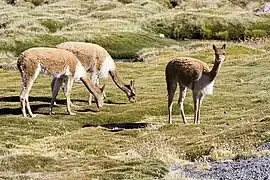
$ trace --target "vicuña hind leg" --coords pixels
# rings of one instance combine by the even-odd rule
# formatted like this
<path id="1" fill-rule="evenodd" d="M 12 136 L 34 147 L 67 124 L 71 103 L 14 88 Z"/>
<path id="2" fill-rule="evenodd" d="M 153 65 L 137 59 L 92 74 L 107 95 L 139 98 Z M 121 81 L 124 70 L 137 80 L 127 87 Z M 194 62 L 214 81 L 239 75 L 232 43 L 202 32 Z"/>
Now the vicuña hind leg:
<path id="1" fill-rule="evenodd" d="M 186 94 L 186 92 L 187 88 L 182 86 L 179 86 L 179 91 L 180 89 L 179 94 L 179 98 L 178 103 L 180 110 L 181 115 L 184 123 L 187 124 L 186 118 L 184 112 L 184 107 L 183 105 Z"/>
<path id="2" fill-rule="evenodd" d="M 71 103 L 70 96 L 71 90 L 73 83 L 74 80 L 73 77 L 67 77 L 65 81 L 65 94 L 67 102 L 67 112 L 71 115 L 76 115 L 76 114 L 71 112 L 71 107 L 70 109 Z"/>
<path id="3" fill-rule="evenodd" d="M 172 124 L 172 111 L 173 99 L 177 85 L 178 84 L 167 84 L 168 98 L 168 104 L 169 120 L 169 124 Z"/>
<path id="4" fill-rule="evenodd" d="M 193 93 L 194 109 L 194 124 L 199 124 L 200 122 L 200 108 L 202 101 L 204 97 L 204 95 L 195 93 L 194 91 Z"/>
<path id="5" fill-rule="evenodd" d="M 35 78 L 31 79 L 24 77 L 23 80 L 23 85 L 22 90 L 20 96 L 21 106 L 22 112 L 24 117 L 27 117 L 26 112 L 25 106 L 26 106 L 29 113 L 31 117 L 35 117 L 36 115 L 33 114 L 30 107 L 29 100 L 29 93 L 32 87 L 35 80 Z"/>
<path id="6" fill-rule="evenodd" d="M 53 84 L 54 82 L 53 86 L 51 83 L 52 89 L 52 100 L 50 106 L 50 112 L 48 113 L 53 114 L 54 114 L 54 111 L 53 113 L 52 108 L 56 100 L 56 98 L 60 89 L 61 86 L 63 82 L 63 78 L 54 78 L 52 82 Z"/>
<path id="7" fill-rule="evenodd" d="M 91 74 L 91 80 L 95 85 L 98 80 L 98 76 L 96 71 L 93 71 Z M 92 101 L 92 95 L 90 92 L 89 95 L 88 104 L 91 105 Z"/>

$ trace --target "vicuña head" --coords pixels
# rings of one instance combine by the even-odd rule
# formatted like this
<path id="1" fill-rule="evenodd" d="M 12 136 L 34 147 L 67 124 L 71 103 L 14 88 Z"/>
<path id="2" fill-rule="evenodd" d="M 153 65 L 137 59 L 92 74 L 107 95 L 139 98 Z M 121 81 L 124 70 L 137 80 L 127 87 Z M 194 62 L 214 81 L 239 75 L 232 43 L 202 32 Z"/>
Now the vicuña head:
<path id="1" fill-rule="evenodd" d="M 183 107 L 184 99 L 186 94 L 187 88 L 191 89 L 193 94 L 194 110 L 194 123 L 200 124 L 200 107 L 202 103 L 203 99 L 205 95 L 209 95 L 213 93 L 214 82 L 221 67 L 222 62 L 224 62 L 225 58 L 225 51 L 226 45 L 224 44 L 221 48 L 217 48 L 214 44 L 213 48 L 215 56 L 215 60 L 213 68 L 210 70 L 207 64 L 199 60 L 192 58 L 186 57 L 182 57 L 176 58 L 172 60 L 167 64 L 166 69 L 166 79 L 168 95 L 168 102 L 169 122 L 171 125 L 172 121 L 172 106 L 173 98 L 178 84 L 180 89 L 178 104 L 180 108 L 180 112 L 184 123 L 187 123 L 186 118 L 184 112 L 184 105 Z"/>
<path id="2" fill-rule="evenodd" d="M 100 76 L 105 78 L 109 75 L 110 75 L 113 81 L 117 86 L 120 89 L 126 94 L 130 102 L 135 102 L 136 93 L 135 92 L 134 81 L 133 81 L 129 84 L 124 83 L 119 77 L 119 76 L 116 70 L 116 66 L 113 59 L 112 58 L 106 50 L 102 47 L 96 44 L 91 43 L 79 42 L 65 42 L 56 46 L 56 48 L 60 49 L 64 49 L 74 53 L 80 61 L 86 70 L 87 71 L 91 73 L 91 79 L 97 86 L 99 83 L 99 78 Z M 89 98 L 89 104 L 91 104 L 92 96 L 90 93 Z M 104 92 L 104 97 L 106 97 L 105 93 Z"/>
<path id="3" fill-rule="evenodd" d="M 136 97 L 135 99 L 136 95 L 136 90 L 134 84 L 134 80 L 131 80 L 130 84 L 126 84 L 125 87 L 127 88 L 127 92 L 126 93 L 129 100 L 129 101 L 133 103 L 136 102 Z"/>
<path id="4" fill-rule="evenodd" d="M 55 80 L 52 86 L 52 100 L 50 106 L 50 115 L 52 112 L 52 107 L 61 86 L 64 82 L 65 86 L 64 92 L 67 100 L 67 110 L 70 115 L 75 114 L 71 112 L 70 105 L 71 104 L 70 97 L 71 90 L 74 80 L 80 79 L 85 85 L 89 91 L 89 92 L 93 94 L 96 100 L 97 107 L 100 108 L 103 106 L 103 93 L 104 87 L 100 89 L 97 87 L 87 78 L 85 69 L 75 55 L 67 50 L 63 50 L 54 48 L 46 48 L 40 47 L 38 48 L 31 48 L 23 52 L 19 57 L 17 62 L 17 66 L 21 74 L 23 84 L 22 89 L 20 96 L 21 106 L 24 118 L 26 114 L 25 104 L 31 117 L 35 116 L 32 112 L 30 107 L 29 100 L 29 93 L 35 80 L 40 72 L 44 72 L 49 75 L 53 76 Z"/>

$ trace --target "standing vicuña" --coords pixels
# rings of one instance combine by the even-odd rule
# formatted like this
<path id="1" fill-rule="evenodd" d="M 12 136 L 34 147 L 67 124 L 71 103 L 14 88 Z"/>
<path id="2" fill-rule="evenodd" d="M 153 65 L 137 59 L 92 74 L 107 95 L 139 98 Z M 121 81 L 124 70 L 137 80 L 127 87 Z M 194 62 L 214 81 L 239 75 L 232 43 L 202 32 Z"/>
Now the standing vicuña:
<path id="1" fill-rule="evenodd" d="M 86 70 L 86 71 L 91 72 L 91 78 L 93 82 L 97 85 L 99 84 L 99 74 L 100 76 L 107 78 L 109 73 L 117 87 L 119 88 L 124 92 L 125 92 L 130 102 L 135 102 L 135 91 L 134 82 L 135 81 L 131 80 L 130 84 L 126 84 L 120 80 L 116 70 L 116 66 L 114 62 L 114 61 L 106 50 L 102 47 L 96 44 L 91 43 L 77 42 L 67 42 L 59 44 L 55 47 L 59 49 L 64 49 L 73 52 L 77 57 L 80 61 Z M 89 94 L 89 104 L 91 104 L 92 96 L 93 95 Z"/>
<path id="2" fill-rule="evenodd" d="M 178 103 L 180 108 L 180 112 L 184 123 L 187 123 L 184 112 L 183 104 L 186 93 L 187 88 L 191 89 L 193 93 L 194 109 L 194 123 L 200 123 L 200 107 L 203 99 L 205 95 L 209 95 L 213 93 L 213 88 L 214 82 L 221 67 L 222 62 L 225 60 L 225 49 L 226 45 L 224 44 L 221 48 L 217 48 L 214 44 L 213 47 L 215 54 L 215 62 L 211 71 L 207 64 L 199 60 L 185 57 L 177 58 L 169 62 L 166 67 L 166 79 L 168 95 L 168 100 L 169 122 L 171 125 L 172 121 L 172 103 L 176 88 L 179 83 L 179 98 Z"/>
<path id="3" fill-rule="evenodd" d="M 26 102 L 27 109 L 31 117 L 34 117 L 29 104 L 29 93 L 35 80 L 40 72 L 53 76 L 55 80 L 52 95 L 52 100 L 50 106 L 50 115 L 52 112 L 52 107 L 61 86 L 64 81 L 65 85 L 65 90 L 64 90 L 67 101 L 67 110 L 70 115 L 75 114 L 70 111 L 70 95 L 72 86 L 74 80 L 80 79 L 84 83 L 87 88 L 89 92 L 93 94 L 96 100 L 97 107 L 99 108 L 103 106 L 103 88 L 99 89 L 87 78 L 85 69 L 77 58 L 74 54 L 68 51 L 54 48 L 31 48 L 23 52 L 19 57 L 17 62 L 17 66 L 21 74 L 23 83 L 21 92 L 20 97 L 22 112 L 24 117 L 26 117 L 25 102 Z"/>

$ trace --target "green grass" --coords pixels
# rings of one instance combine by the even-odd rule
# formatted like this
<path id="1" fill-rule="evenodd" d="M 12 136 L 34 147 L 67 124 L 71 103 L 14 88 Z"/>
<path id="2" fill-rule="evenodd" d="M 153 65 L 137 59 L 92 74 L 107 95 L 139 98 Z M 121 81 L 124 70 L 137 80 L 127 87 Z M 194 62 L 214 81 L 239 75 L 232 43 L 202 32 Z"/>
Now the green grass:
<path id="1" fill-rule="evenodd" d="M 248 6 L 245 1 L 216 0 L 212 1 L 186 1 L 172 10 L 169 0 L 129 1 L 90 0 L 86 1 L 70 0 L 47 1 L 39 0 L 36 1 L 22 1 L 13 6 L 1 0 L 0 27 L 0 116 L 0 178 L 7 179 L 152 179 L 156 178 L 173 179 L 185 178 L 183 173 L 168 170 L 172 163 L 190 164 L 208 160 L 236 159 L 242 157 L 266 155 L 270 152 L 258 152 L 253 149 L 265 142 L 270 142 L 269 99 L 269 38 L 269 15 L 252 14 L 250 9 L 259 6 L 261 2 L 249 2 Z M 142 63 L 127 63 L 117 62 L 120 77 L 127 82 L 134 78 L 137 92 L 137 103 L 130 104 L 125 94 L 114 85 L 111 79 L 101 80 L 101 84 L 106 83 L 107 98 L 104 107 L 97 112 L 95 104 L 89 107 L 87 103 L 88 93 L 82 84 L 75 84 L 72 91 L 72 100 L 76 106 L 71 108 L 78 115 L 74 116 L 67 115 L 64 96 L 62 92 L 58 94 L 58 106 L 54 107 L 55 115 L 48 114 L 51 97 L 50 83 L 51 78 L 40 75 L 32 88 L 30 102 L 33 112 L 38 114 L 38 118 L 23 118 L 18 97 L 21 90 L 21 81 L 19 73 L 16 69 L 16 57 L 23 51 L 31 47 L 42 46 L 52 47 L 66 41 L 75 41 L 94 42 L 104 47 L 116 59 L 132 59 L 139 56 L 148 62 Z M 189 124 L 185 126 L 180 117 L 177 105 L 177 92 L 173 107 L 173 125 L 168 125 L 167 104 L 167 96 L 164 71 L 166 64 L 173 58 L 179 56 L 187 56 L 201 59 L 212 66 L 214 57 L 212 47 L 212 43 L 220 45 L 227 43 L 227 57 L 215 84 L 214 94 L 205 98 L 201 111 L 201 125 L 193 125 L 193 105 L 190 91 L 189 90 L 184 105 Z M 236 44 L 224 40 L 243 38 L 250 37 L 249 41 Z M 172 39 L 186 39 L 219 39 L 223 42 L 195 40 L 181 42 Z M 146 123 L 147 127 L 128 129 L 122 125 L 140 126 L 138 123 Z M 119 129 L 106 128 L 113 124 L 119 125 Z M 165 38 L 159 37 L 160 32 L 164 34 Z"/>
<path id="2" fill-rule="evenodd" d="M 240 157 L 259 154 L 253 149 L 270 139 L 269 129 L 270 123 L 268 116 L 269 112 L 269 95 L 268 90 L 270 86 L 268 74 L 268 55 L 260 50 L 243 45 L 227 43 L 227 58 L 216 81 L 213 95 L 205 98 L 201 111 L 201 125 L 193 125 L 193 106 L 190 90 L 185 101 L 185 109 L 189 124 L 184 126 L 178 111 L 176 94 L 173 112 L 173 124 L 169 126 L 167 115 L 167 98 L 164 73 L 164 69 L 168 61 L 177 54 L 181 57 L 181 52 L 170 52 L 165 48 L 159 48 L 160 57 L 155 61 L 144 63 L 117 63 L 121 78 L 127 82 L 131 79 L 135 79 L 138 101 L 134 104 L 129 103 L 124 93 L 119 90 L 113 83 L 111 79 L 102 80 L 101 84 L 106 83 L 107 97 L 104 107 L 97 112 L 95 104 L 89 107 L 87 103 L 88 93 L 82 84 L 75 84 L 71 95 L 73 102 L 78 106 L 71 109 L 78 115 L 74 116 L 67 115 L 63 93 L 58 96 L 58 106 L 54 108 L 56 115 L 48 115 L 48 109 L 50 101 L 50 78 L 40 75 L 32 88 L 30 102 L 32 109 L 39 116 L 35 118 L 22 118 L 18 96 L 20 92 L 21 82 L 19 72 L 13 71 L 0 70 L 0 82 L 2 86 L 0 90 L 1 111 L 0 122 L 0 151 L 1 157 L 0 164 L 1 178 L 13 178 L 60 179 L 64 177 L 70 179 L 87 179 L 91 178 L 106 179 L 148 179 L 165 177 L 170 179 L 169 165 L 176 162 L 188 163 L 204 159 L 215 160 Z M 213 58 L 212 44 L 218 42 L 203 42 L 198 41 L 185 45 L 185 55 L 200 58 L 212 66 Z M 113 124 L 129 123 L 150 123 L 146 128 L 113 130 L 106 128 L 107 124 Z M 90 126 L 83 129 L 84 125 Z M 221 41 L 218 46 L 222 45 Z"/>
<path id="3" fill-rule="evenodd" d="M 17 56 L 22 52 L 27 49 L 34 47 L 41 47 L 39 46 L 48 47 L 54 47 L 58 44 L 62 43 L 62 42 L 66 41 L 66 38 L 59 36 L 57 36 L 46 34 L 42 35 L 39 35 L 33 36 L 14 39 L 10 39 L 8 38 L 1 42 L 0 41 L 1 49 L 0 47 L 0 52 L 8 52 L 12 53 L 16 56 Z"/>

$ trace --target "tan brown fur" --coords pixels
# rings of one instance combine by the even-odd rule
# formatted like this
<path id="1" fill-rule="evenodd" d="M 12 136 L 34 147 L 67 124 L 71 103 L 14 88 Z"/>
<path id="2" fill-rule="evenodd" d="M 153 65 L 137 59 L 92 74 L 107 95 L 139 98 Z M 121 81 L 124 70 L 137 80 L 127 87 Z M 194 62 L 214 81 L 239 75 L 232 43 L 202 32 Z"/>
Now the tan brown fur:
<path id="1" fill-rule="evenodd" d="M 91 72 L 91 78 L 95 83 L 97 86 L 99 83 L 99 73 L 104 65 L 106 58 L 110 58 L 113 61 L 111 57 L 107 51 L 102 47 L 96 44 L 91 43 L 77 42 L 67 42 L 59 44 L 55 47 L 61 49 L 65 49 L 67 50 L 74 53 L 81 62 L 85 69 L 89 72 Z M 131 102 L 135 102 L 135 92 L 134 81 L 131 81 L 129 85 L 125 83 L 120 79 L 116 70 L 116 67 L 114 62 L 112 62 L 111 66 L 114 66 L 109 68 L 108 67 L 109 71 L 104 73 L 110 74 L 115 84 L 124 92 L 125 92 L 130 101 Z M 89 96 L 89 104 L 91 104 L 92 95 L 90 93 Z M 104 97 L 106 97 L 105 93 L 104 92 Z"/>
<path id="2" fill-rule="evenodd" d="M 177 58 L 169 62 L 168 67 L 171 66 L 172 66 L 170 71 L 167 72 L 170 73 L 174 73 L 175 76 L 180 77 L 179 80 L 183 85 L 187 86 L 191 83 L 195 81 L 198 81 L 200 77 L 201 77 L 203 73 L 207 73 L 210 72 L 209 66 L 205 63 L 199 60 L 193 58 L 187 57 L 180 57 L 182 58 Z"/>
<path id="3" fill-rule="evenodd" d="M 31 74 L 35 73 L 37 67 L 39 63 L 43 66 L 46 67 L 47 71 L 51 73 L 52 74 L 59 73 L 63 72 L 66 68 L 68 65 L 70 68 L 70 72 L 74 75 L 75 71 L 77 60 L 75 56 L 71 53 L 67 51 L 59 51 L 58 49 L 52 48 L 32 48 L 27 50 L 21 55 L 24 56 L 20 58 L 18 62 L 23 66 L 25 67 L 24 70 L 26 73 Z"/>
<path id="4" fill-rule="evenodd" d="M 193 93 L 194 109 L 194 123 L 200 123 L 200 107 L 204 96 L 208 94 L 212 94 L 213 89 L 214 81 L 220 69 L 222 63 L 225 59 L 225 43 L 221 48 L 216 48 L 215 44 L 213 47 L 215 54 L 215 62 L 213 67 L 211 71 L 207 64 L 199 60 L 192 58 L 184 57 L 176 58 L 172 60 L 167 64 L 165 74 L 166 72 L 166 79 L 168 95 L 168 101 L 169 121 L 170 125 L 172 122 L 171 118 L 172 114 L 172 103 L 175 91 L 179 84 L 179 98 L 178 102 L 180 110 L 181 115 L 184 123 L 187 123 L 184 112 L 183 104 L 186 93 L 187 88 L 191 89 Z"/>
<path id="5" fill-rule="evenodd" d="M 102 93 L 102 89 L 97 88 L 86 76 L 86 72 L 80 62 L 74 54 L 68 51 L 54 48 L 44 48 L 41 47 L 37 48 L 31 48 L 23 52 L 19 57 L 17 63 L 18 68 L 21 74 L 23 83 L 22 90 L 20 96 L 21 105 L 23 114 L 26 118 L 25 101 L 29 113 L 32 118 L 34 115 L 31 110 L 28 99 L 29 93 L 34 82 L 40 72 L 44 72 L 49 75 L 53 76 L 55 78 L 53 91 L 52 94 L 53 95 L 51 104 L 50 109 L 50 113 L 52 113 L 52 106 L 58 93 L 60 87 L 63 82 L 66 84 L 66 88 L 65 93 L 67 100 L 67 110 L 69 114 L 73 114 L 70 109 L 70 94 L 72 85 L 74 79 L 78 78 L 84 82 L 88 90 L 95 96 L 98 107 L 101 107 L 103 103 Z"/>
<path id="6" fill-rule="evenodd" d="M 74 53 L 80 61 L 87 71 L 92 71 L 95 69 L 100 70 L 102 64 L 107 56 L 109 56 L 108 52 L 102 47 L 96 44 L 91 43 L 77 42 L 64 42 L 66 43 L 62 43 L 56 46 L 56 48 L 61 49 L 65 49 L 69 51 Z"/>

